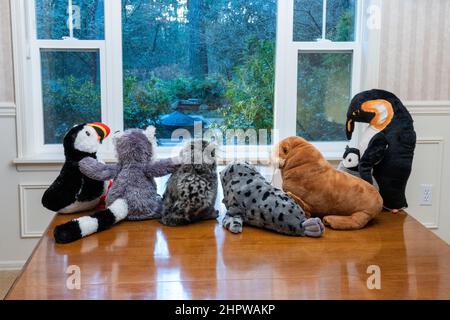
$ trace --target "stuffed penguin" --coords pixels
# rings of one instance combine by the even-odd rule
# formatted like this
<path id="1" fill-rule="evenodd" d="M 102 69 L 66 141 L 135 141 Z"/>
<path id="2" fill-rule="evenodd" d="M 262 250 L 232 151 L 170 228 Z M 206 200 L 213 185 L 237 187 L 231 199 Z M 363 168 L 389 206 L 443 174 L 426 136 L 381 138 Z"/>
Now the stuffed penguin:
<path id="1" fill-rule="evenodd" d="M 372 174 L 379 186 L 379 190 L 384 202 L 384 207 L 394 212 L 407 207 L 405 192 L 407 182 L 410 175 L 416 141 L 416 135 L 413 124 L 413 119 L 398 97 L 388 91 L 374 89 L 359 93 L 352 100 L 348 109 L 346 128 L 347 138 L 351 139 L 356 122 L 370 123 L 361 137 L 359 147 L 360 157 L 358 170 L 361 178 L 373 184 Z"/>
<path id="2" fill-rule="evenodd" d="M 79 167 L 79 161 L 87 156 L 96 160 L 96 153 L 104 138 L 108 136 L 110 132 L 109 127 L 99 122 L 76 125 L 68 131 L 64 138 L 63 143 L 65 158 L 65 162 L 59 175 L 51 185 L 45 192 L 42 198 L 42 203 L 44 207 L 52 211 L 63 213 L 71 213 L 89 210 L 96 208 L 99 204 L 106 193 L 109 182 L 97 181 L 87 177 L 80 172 Z"/>
<path id="3" fill-rule="evenodd" d="M 360 153 L 359 149 L 355 148 L 350 148 L 347 144 L 345 151 L 343 155 L 343 160 L 339 163 L 338 168 L 338 170 L 349 173 L 355 176 L 359 177 L 359 169 Z"/>
<path id="4" fill-rule="evenodd" d="M 118 164 L 104 164 L 99 162 L 91 157 L 85 157 L 79 164 L 81 172 L 100 183 L 113 179 L 114 183 L 106 198 L 106 209 L 97 211 L 92 215 L 78 218 L 56 227 L 54 231 L 54 235 L 56 243 L 67 243 L 72 242 L 97 232 L 102 231 L 125 219 L 130 220 L 136 220 L 157 219 L 161 218 L 162 204 L 162 198 L 157 192 L 157 188 L 154 178 L 163 176 L 173 172 L 181 162 L 179 157 L 158 160 L 154 160 L 154 147 L 156 143 L 154 126 L 150 126 L 145 131 L 140 129 L 130 129 L 114 135 L 113 140 L 118 160 Z"/>
<path id="5" fill-rule="evenodd" d="M 337 170 L 348 173 L 356 177 L 361 178 L 360 174 L 359 173 L 359 164 L 361 156 L 360 151 L 359 149 L 354 147 L 349 147 L 347 144 L 345 151 L 343 155 L 343 159 L 339 164 L 337 168 Z M 379 188 L 377 183 L 375 179 L 373 179 L 373 184 L 379 191 Z"/>

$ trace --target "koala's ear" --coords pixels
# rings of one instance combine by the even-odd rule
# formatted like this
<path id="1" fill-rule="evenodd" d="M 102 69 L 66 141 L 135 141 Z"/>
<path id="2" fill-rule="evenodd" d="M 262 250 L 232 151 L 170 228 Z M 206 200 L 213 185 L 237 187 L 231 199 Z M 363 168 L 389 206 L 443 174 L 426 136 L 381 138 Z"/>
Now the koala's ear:
<path id="1" fill-rule="evenodd" d="M 155 139 L 155 134 L 156 128 L 153 126 L 149 126 L 145 129 L 144 133 L 150 142 L 153 142 Z"/>

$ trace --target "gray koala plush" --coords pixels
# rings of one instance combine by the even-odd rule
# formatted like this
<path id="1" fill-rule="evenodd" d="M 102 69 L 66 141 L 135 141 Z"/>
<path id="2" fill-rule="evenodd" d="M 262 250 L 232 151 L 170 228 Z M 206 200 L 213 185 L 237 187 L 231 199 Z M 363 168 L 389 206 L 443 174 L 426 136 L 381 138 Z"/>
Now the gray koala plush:
<path id="1" fill-rule="evenodd" d="M 319 218 L 313 218 L 307 219 L 303 210 L 297 203 L 284 192 L 268 183 L 255 167 L 247 163 L 232 163 L 225 168 L 220 174 L 224 195 L 223 202 L 227 208 L 227 212 L 221 224 L 233 233 L 240 233 L 244 223 L 256 227 L 268 229 L 282 234 L 294 236 L 301 236 L 320 237 L 324 231 L 324 226 Z"/>
<path id="2" fill-rule="evenodd" d="M 180 152 L 181 164 L 177 169 L 170 177 L 167 184 L 166 190 L 163 196 L 163 210 L 161 223 L 171 226 L 183 225 L 195 222 L 201 220 L 216 219 L 219 213 L 214 207 L 217 195 L 218 182 L 217 181 L 216 158 L 215 154 L 216 150 L 216 145 L 203 140 L 194 140 L 188 142 Z"/>
<path id="3" fill-rule="evenodd" d="M 153 161 L 153 149 L 156 144 L 155 137 L 155 128 L 151 126 L 144 131 L 139 129 L 130 129 L 113 137 L 118 160 L 118 164 L 104 164 L 92 158 L 84 158 L 79 163 L 80 171 L 89 178 L 100 181 L 114 179 L 112 187 L 106 199 L 106 209 L 84 217 L 78 218 L 56 227 L 54 231 L 55 240 L 59 243 L 67 243 L 106 229 L 124 219 L 133 220 L 156 219 L 161 218 L 162 198 L 157 193 L 154 177 L 161 177 L 174 171 L 179 162 L 178 158 Z"/>

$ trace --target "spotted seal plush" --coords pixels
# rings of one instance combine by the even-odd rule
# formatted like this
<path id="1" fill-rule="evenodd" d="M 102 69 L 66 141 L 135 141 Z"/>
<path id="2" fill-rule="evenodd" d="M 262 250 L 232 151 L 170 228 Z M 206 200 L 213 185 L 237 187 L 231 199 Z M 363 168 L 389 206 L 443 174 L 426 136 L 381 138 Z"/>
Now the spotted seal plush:
<path id="1" fill-rule="evenodd" d="M 222 222 L 223 227 L 234 233 L 241 233 L 244 224 L 267 229 L 283 234 L 293 236 L 301 236 L 320 237 L 324 231 L 324 226 L 319 218 L 307 218 L 302 208 L 291 198 L 283 191 L 273 186 L 258 172 L 254 166 L 248 163 L 243 163 L 235 162 L 227 166 L 224 170 L 220 172 L 220 176 L 224 194 L 223 202 L 227 208 L 227 212 Z"/>

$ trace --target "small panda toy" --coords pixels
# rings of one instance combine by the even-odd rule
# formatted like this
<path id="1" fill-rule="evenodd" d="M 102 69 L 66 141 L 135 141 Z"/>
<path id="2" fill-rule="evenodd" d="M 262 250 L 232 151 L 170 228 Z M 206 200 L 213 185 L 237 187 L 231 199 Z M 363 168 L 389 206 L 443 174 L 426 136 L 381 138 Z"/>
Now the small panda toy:
<path id="1" fill-rule="evenodd" d="M 109 182 L 97 181 L 89 178 L 81 173 L 79 169 L 79 161 L 87 156 L 96 159 L 96 154 L 102 142 L 110 134 L 110 128 L 103 123 L 95 122 L 77 125 L 70 129 L 65 136 L 63 140 L 63 144 L 65 157 L 65 162 L 59 175 L 56 179 L 45 192 L 42 198 L 42 203 L 44 207 L 52 211 L 60 213 L 74 213 L 93 209 L 97 207 L 105 196 L 108 188 Z"/>

